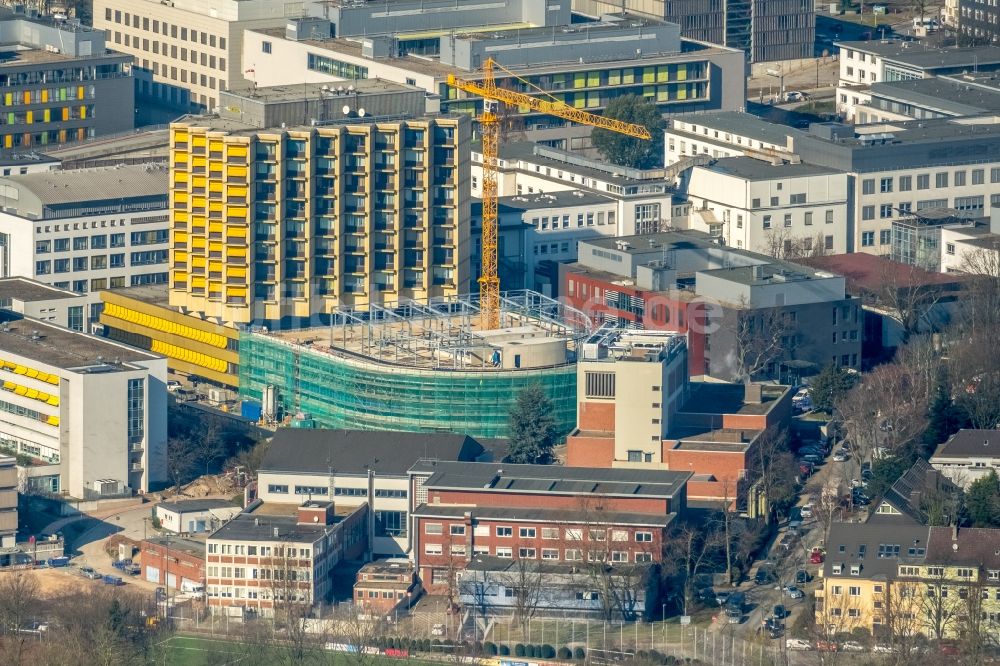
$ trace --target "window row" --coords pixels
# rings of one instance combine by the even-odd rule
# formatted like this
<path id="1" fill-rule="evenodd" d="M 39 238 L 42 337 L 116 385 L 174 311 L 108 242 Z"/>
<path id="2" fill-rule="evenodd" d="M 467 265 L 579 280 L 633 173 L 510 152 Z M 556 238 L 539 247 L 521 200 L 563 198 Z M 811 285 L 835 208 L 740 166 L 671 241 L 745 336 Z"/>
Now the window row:
<path id="1" fill-rule="evenodd" d="M 568 528 L 563 531 L 555 527 L 538 528 L 534 527 L 518 527 L 517 532 L 519 538 L 536 538 L 540 535 L 542 539 L 549 540 L 559 539 L 561 534 L 564 539 L 570 541 L 583 541 L 585 532 L 588 541 L 608 541 L 609 533 L 611 542 L 623 542 L 630 541 L 629 531 L 621 530 Z M 499 538 L 513 538 L 515 528 L 511 526 L 495 526 L 494 535 Z M 443 523 L 424 523 L 424 533 L 430 535 L 443 535 Z M 450 524 L 448 533 L 453 536 L 465 536 L 467 531 L 466 524 Z M 650 531 L 636 531 L 633 538 L 637 542 L 652 542 L 654 534 Z M 475 526 L 473 532 L 475 536 L 489 536 L 489 528 L 485 526 Z"/>
<path id="2" fill-rule="evenodd" d="M 582 549 L 566 549 L 562 551 L 556 548 L 518 547 L 515 552 L 513 547 L 498 546 L 493 549 L 492 555 L 502 559 L 513 559 L 516 551 L 517 559 L 540 559 L 550 561 L 557 561 L 576 562 L 583 561 L 585 553 Z M 602 550 L 586 550 L 586 558 L 587 562 L 604 562 L 625 563 L 631 561 L 638 563 L 646 563 L 654 561 L 651 552 L 610 551 Z M 424 547 L 424 555 L 442 555 L 444 551 L 443 545 L 438 543 L 426 543 Z M 467 548 L 466 544 L 451 544 L 448 552 L 453 556 L 467 556 Z M 473 554 L 491 555 L 490 548 L 485 546 L 473 546 Z"/>

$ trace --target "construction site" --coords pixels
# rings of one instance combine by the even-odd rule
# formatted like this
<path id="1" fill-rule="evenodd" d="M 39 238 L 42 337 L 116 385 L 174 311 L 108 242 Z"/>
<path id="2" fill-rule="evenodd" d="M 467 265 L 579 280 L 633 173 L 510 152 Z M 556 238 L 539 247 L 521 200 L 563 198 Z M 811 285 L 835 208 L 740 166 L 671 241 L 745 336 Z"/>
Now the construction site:
<path id="1" fill-rule="evenodd" d="M 521 390 L 537 383 L 554 403 L 553 415 L 560 433 L 570 432 L 576 421 L 576 359 L 579 346 L 592 332 L 592 324 L 586 314 L 533 291 L 516 291 L 500 296 L 499 328 L 484 328 L 478 295 L 389 307 L 373 306 L 363 310 L 344 310 L 331 313 L 330 326 L 280 331 L 251 330 L 241 333 L 240 391 L 242 400 L 260 403 L 264 420 L 301 426 L 408 431 L 453 431 L 476 437 L 505 437 L 508 433 L 508 414 Z"/>

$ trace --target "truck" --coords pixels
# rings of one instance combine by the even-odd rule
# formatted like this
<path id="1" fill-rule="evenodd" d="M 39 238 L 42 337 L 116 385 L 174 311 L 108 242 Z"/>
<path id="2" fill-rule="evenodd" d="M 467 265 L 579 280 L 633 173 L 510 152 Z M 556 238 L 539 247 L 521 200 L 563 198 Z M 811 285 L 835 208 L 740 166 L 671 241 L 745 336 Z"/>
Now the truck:
<path id="1" fill-rule="evenodd" d="M 138 576 L 141 572 L 141 566 L 131 563 L 122 567 L 122 571 L 126 574 L 132 576 Z"/>
<path id="2" fill-rule="evenodd" d="M 205 587 L 202 583 L 185 579 L 182 579 L 181 586 L 181 592 L 186 594 L 191 597 L 199 599 L 204 597 Z"/>
<path id="3" fill-rule="evenodd" d="M 125 584 L 122 578 L 118 576 L 104 575 L 102 579 L 104 584 L 114 586 L 121 586 Z"/>
<path id="4" fill-rule="evenodd" d="M 63 557 L 55 557 L 49 558 L 46 562 L 48 566 L 53 568 L 66 567 L 68 566 L 70 561 L 69 557 L 61 556 Z"/>

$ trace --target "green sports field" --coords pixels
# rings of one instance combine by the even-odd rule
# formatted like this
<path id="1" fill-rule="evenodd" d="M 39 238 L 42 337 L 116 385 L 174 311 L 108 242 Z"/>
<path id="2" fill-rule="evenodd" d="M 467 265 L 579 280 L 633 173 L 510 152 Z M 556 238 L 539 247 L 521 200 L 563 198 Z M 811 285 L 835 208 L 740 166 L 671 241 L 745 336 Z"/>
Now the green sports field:
<path id="1" fill-rule="evenodd" d="M 252 649 L 258 658 L 262 649 L 241 644 L 232 640 L 191 636 L 173 636 L 160 644 L 164 657 L 163 666 L 237 666 L 246 660 L 246 654 Z M 377 658 L 372 657 L 374 666 L 413 664 L 421 666 L 440 663 L 410 658 L 405 659 Z M 330 653 L 328 663 L 332 666 L 349 666 L 355 662 L 344 654 Z"/>

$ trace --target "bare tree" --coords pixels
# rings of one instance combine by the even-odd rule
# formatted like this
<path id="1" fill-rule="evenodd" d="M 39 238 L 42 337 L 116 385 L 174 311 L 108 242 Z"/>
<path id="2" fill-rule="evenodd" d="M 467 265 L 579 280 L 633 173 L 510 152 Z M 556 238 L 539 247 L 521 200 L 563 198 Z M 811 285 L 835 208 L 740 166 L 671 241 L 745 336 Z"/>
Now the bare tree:
<path id="1" fill-rule="evenodd" d="M 875 638 L 880 641 L 884 641 L 894 649 L 894 654 L 901 658 L 903 663 L 909 663 L 909 659 L 915 656 L 917 637 L 923 627 L 920 612 L 921 597 L 923 590 L 919 583 L 912 581 L 905 581 L 889 579 L 884 584 L 875 586 L 873 594 L 873 609 L 877 617 L 881 620 Z"/>
<path id="2" fill-rule="evenodd" d="M 521 626 L 523 632 L 527 632 L 528 625 L 536 613 L 542 598 L 543 576 L 536 563 L 526 558 L 519 558 L 512 563 L 512 567 L 498 578 L 506 589 L 512 591 L 512 596 L 514 618 Z"/>
<path id="3" fill-rule="evenodd" d="M 3 641 L 7 646 L 6 652 L 13 664 L 20 665 L 25 655 L 26 642 L 31 636 L 20 631 L 38 610 L 40 601 L 38 583 L 34 574 L 21 571 L 0 574 L 0 627 L 5 635 Z"/>
<path id="4" fill-rule="evenodd" d="M 323 626 L 310 621 L 314 604 L 318 601 L 312 597 L 313 584 L 308 561 L 298 558 L 297 547 L 286 544 L 273 545 L 272 556 L 258 573 L 266 582 L 266 593 L 270 598 L 274 626 L 277 640 L 272 651 L 274 659 L 283 664 L 298 664 L 325 663 L 326 657 L 323 647 L 326 641 Z"/>
<path id="5" fill-rule="evenodd" d="M 775 504 L 788 503 L 794 496 L 797 467 L 794 457 L 789 450 L 787 431 L 777 426 L 770 426 L 759 435 L 755 442 L 751 458 L 751 468 L 750 478 L 758 479 L 767 505 L 763 513 L 764 520 L 769 523 L 773 518 Z"/>
<path id="6" fill-rule="evenodd" d="M 664 560 L 675 565 L 683 581 L 682 588 L 682 613 L 687 616 L 694 598 L 696 578 L 704 566 L 708 565 L 720 544 L 717 532 L 690 525 L 685 525 L 675 529 L 664 549 Z"/>
<path id="7" fill-rule="evenodd" d="M 769 365 L 781 358 L 793 343 L 794 334 L 787 314 L 778 308 L 758 309 L 752 308 L 745 298 L 741 298 L 733 313 L 734 361 L 735 381 L 749 383 L 753 377 L 767 369 Z"/>
<path id="8" fill-rule="evenodd" d="M 927 577 L 923 580 L 924 586 L 924 593 L 920 598 L 920 612 L 925 619 L 925 623 L 935 640 L 941 640 L 954 632 L 959 615 L 958 611 L 961 605 L 957 590 L 952 587 L 952 583 L 943 567 L 927 567 Z"/>
<path id="9" fill-rule="evenodd" d="M 793 234 L 787 227 L 770 228 L 765 234 L 763 241 L 760 246 L 760 251 L 774 258 L 782 260 L 792 260 L 813 257 L 818 257 L 828 255 L 823 234 L 819 233 L 814 237 L 803 237 Z"/>
<path id="10" fill-rule="evenodd" d="M 360 613 L 353 604 L 341 604 L 335 613 L 333 621 L 335 628 L 332 632 L 332 638 L 343 648 L 345 661 L 360 666 L 372 666 L 380 662 L 383 658 L 377 654 L 377 650 L 371 650 L 384 627 L 381 616 L 374 617 Z M 322 663 L 329 663 L 328 659 L 324 657 Z"/>
<path id="11" fill-rule="evenodd" d="M 193 441 L 185 437 L 171 437 L 167 443 L 167 475 L 174 488 L 174 493 L 179 494 L 181 485 L 187 482 L 190 478 L 197 466 L 195 446 Z"/>
<path id="12" fill-rule="evenodd" d="M 989 335 L 995 330 L 996 323 L 1000 320 L 1000 241 L 994 241 L 991 245 L 965 251 L 962 255 L 960 266 L 961 271 L 966 274 L 964 299 L 962 313 L 963 328 L 970 335 L 982 334 Z"/>
<path id="13" fill-rule="evenodd" d="M 923 276 L 928 275 L 927 271 L 919 267 L 892 262 L 885 265 L 880 272 L 879 289 L 868 297 L 869 303 L 882 310 L 899 324 L 903 344 L 922 329 L 939 329 L 947 322 L 939 321 L 931 312 L 946 294 L 940 285 L 927 283 Z"/>

